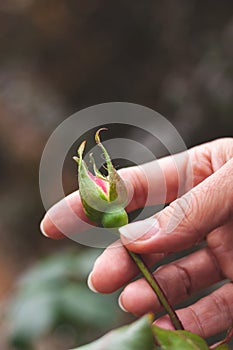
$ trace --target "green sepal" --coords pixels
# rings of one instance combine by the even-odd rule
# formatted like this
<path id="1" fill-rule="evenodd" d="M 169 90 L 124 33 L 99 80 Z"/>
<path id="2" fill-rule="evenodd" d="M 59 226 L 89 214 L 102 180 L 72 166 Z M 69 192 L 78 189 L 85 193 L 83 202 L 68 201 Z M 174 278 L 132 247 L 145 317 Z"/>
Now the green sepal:
<path id="1" fill-rule="evenodd" d="M 78 153 L 79 157 L 72 157 L 78 163 L 79 181 L 79 191 L 81 200 L 83 205 L 84 211 L 88 218 L 97 223 L 101 224 L 101 220 L 102 216 L 108 205 L 108 199 L 103 191 L 90 177 L 88 173 L 88 169 L 86 164 L 83 158 L 83 154 L 85 147 L 85 141 L 79 146 Z M 98 203 L 102 198 L 101 205 L 101 211 L 96 209 Z M 106 202 L 106 205 L 103 204 Z"/>
<path id="2" fill-rule="evenodd" d="M 125 207 L 127 202 L 127 190 L 123 180 L 121 178 L 114 167 L 112 163 L 109 155 L 106 149 L 101 142 L 100 137 L 100 131 L 104 130 L 108 130 L 105 128 L 101 128 L 96 132 L 95 136 L 95 140 L 98 145 L 102 150 L 104 154 L 107 166 L 108 173 L 109 187 L 109 200 L 110 202 L 115 201 L 116 205 L 120 205 L 121 207 Z"/>
<path id="3" fill-rule="evenodd" d="M 97 169 L 94 158 L 90 154 L 90 160 L 93 166 L 95 177 L 105 182 L 107 189 L 106 191 L 98 185 L 98 182 L 93 179 L 93 175 L 89 173 L 87 165 L 83 158 L 83 153 L 85 149 L 86 140 L 82 142 L 78 149 L 78 157 L 72 157 L 78 164 L 78 173 L 79 191 L 85 214 L 89 218 L 96 223 L 105 227 L 118 227 L 128 223 L 128 216 L 124 209 L 127 203 L 127 190 L 123 181 L 115 169 L 111 161 L 109 154 L 101 142 L 99 134 L 102 129 L 99 129 L 95 135 L 96 142 L 102 150 L 104 154 L 107 166 L 108 176 L 106 177 Z"/>
<path id="4" fill-rule="evenodd" d="M 96 176 L 97 177 L 105 181 L 109 182 L 109 180 L 102 174 L 101 173 L 98 169 L 97 167 L 92 153 L 91 153 L 89 157 L 90 159 L 91 164 L 92 162 L 93 169 Z"/>

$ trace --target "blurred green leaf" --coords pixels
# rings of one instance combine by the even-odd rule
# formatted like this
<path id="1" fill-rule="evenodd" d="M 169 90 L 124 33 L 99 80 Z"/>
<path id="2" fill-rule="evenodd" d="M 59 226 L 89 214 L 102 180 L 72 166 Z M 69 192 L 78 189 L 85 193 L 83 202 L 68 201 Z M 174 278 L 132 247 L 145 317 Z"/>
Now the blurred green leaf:
<path id="1" fill-rule="evenodd" d="M 184 350 L 208 350 L 209 348 L 207 344 L 204 339 L 203 339 L 197 335 L 187 331 L 180 331 L 167 330 L 154 326 L 152 326 L 153 332 L 162 350 L 177 350 L 175 349 Z"/>
<path id="2" fill-rule="evenodd" d="M 74 350 L 127 350 L 154 350 L 153 335 L 151 329 L 151 323 L 147 315 L 132 324 L 128 326 L 124 326 L 117 329 L 108 333 L 101 338 L 87 345 L 85 345 L 75 349 Z"/>
<path id="3" fill-rule="evenodd" d="M 106 295 L 94 294 L 85 286 L 78 284 L 73 283 L 62 290 L 61 294 L 60 303 L 62 304 L 63 314 L 65 318 L 72 319 L 77 322 L 81 322 L 89 326 L 96 327 L 97 324 L 101 324 L 103 328 L 113 323 L 111 319 L 116 313 L 116 303 L 113 302 L 113 295 Z"/>
<path id="4" fill-rule="evenodd" d="M 55 280 L 61 280 L 67 278 L 78 280 L 82 280 L 87 276 L 90 271 L 95 260 L 100 253 L 100 250 L 95 249 L 91 249 L 84 252 L 68 251 L 57 254 L 42 261 L 38 263 L 25 273 L 22 277 L 19 282 L 19 286 L 22 288 L 28 287 L 26 288 L 36 287 L 42 283 L 49 283 Z"/>
<path id="5" fill-rule="evenodd" d="M 56 316 L 55 311 L 56 313 L 55 300 L 54 295 L 49 291 L 44 290 L 30 298 L 25 298 L 21 297 L 14 302 L 11 307 L 10 312 L 10 317 L 12 332 L 11 340 L 14 344 L 30 342 L 33 338 L 36 338 L 45 333 L 51 326 Z"/>
<path id="6" fill-rule="evenodd" d="M 48 334 L 61 325 L 70 325 L 74 326 L 79 334 L 79 344 L 85 343 L 87 335 L 94 334 L 108 330 L 117 325 L 117 319 L 120 312 L 116 302 L 116 298 L 115 294 L 106 296 L 92 293 L 87 287 L 86 282 L 87 274 L 89 273 L 96 258 L 100 253 L 95 250 L 87 250 L 81 253 L 70 251 L 57 254 L 40 262 L 30 269 L 20 280 L 17 291 L 14 297 L 11 301 L 8 313 L 9 324 L 11 325 L 11 333 L 10 342 L 18 349 L 26 349 L 26 345 L 32 344 L 35 340 Z M 84 326 L 88 331 L 83 332 Z"/>

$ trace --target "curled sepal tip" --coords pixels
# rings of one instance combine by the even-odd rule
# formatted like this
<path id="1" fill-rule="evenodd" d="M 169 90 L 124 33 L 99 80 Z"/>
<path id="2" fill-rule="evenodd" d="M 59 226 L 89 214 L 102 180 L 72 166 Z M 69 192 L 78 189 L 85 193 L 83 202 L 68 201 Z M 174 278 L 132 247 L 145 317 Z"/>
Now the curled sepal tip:
<path id="1" fill-rule="evenodd" d="M 103 127 L 103 128 L 98 129 L 95 134 L 95 140 L 97 144 L 101 143 L 100 136 L 100 132 L 105 130 L 105 131 L 109 129 Z"/>

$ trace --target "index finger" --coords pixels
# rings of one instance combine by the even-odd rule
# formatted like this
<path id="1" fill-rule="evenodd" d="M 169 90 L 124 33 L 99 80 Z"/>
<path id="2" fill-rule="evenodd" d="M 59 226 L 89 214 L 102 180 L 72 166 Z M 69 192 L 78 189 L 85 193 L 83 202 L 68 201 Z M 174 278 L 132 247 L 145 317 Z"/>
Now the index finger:
<path id="1" fill-rule="evenodd" d="M 127 207 L 127 212 L 149 205 L 163 204 L 172 201 L 211 174 L 212 169 L 208 144 L 174 155 L 162 158 L 139 166 L 135 166 L 119 170 L 119 174 L 125 181 L 127 187 L 132 194 L 132 198 Z M 86 216 L 84 212 L 78 190 L 75 191 L 49 209 L 41 223 L 41 231 L 46 236 L 54 239 L 58 239 L 62 238 L 66 235 L 70 236 L 86 230 L 90 224 L 95 225 Z M 196 153 L 198 154 L 198 168 L 195 161 Z"/>

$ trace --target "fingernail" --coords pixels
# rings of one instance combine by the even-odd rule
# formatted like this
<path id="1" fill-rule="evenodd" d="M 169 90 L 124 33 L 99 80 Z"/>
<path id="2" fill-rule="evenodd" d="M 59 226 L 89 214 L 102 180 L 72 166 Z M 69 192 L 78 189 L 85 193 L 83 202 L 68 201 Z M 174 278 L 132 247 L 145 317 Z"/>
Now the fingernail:
<path id="1" fill-rule="evenodd" d="M 122 305 L 122 301 L 121 298 L 122 300 L 122 295 L 120 295 L 118 299 L 118 304 L 121 310 L 127 313 L 129 312 L 124 308 L 124 306 Z"/>
<path id="2" fill-rule="evenodd" d="M 147 240 L 154 236 L 160 229 L 158 221 L 153 217 L 151 218 L 131 223 L 120 228 L 119 231 L 127 240 L 128 241 L 140 240 L 141 241 Z"/>
<path id="3" fill-rule="evenodd" d="M 49 237 L 46 232 L 44 228 L 44 219 L 43 219 L 40 224 L 40 230 L 43 235 L 48 238 L 49 238 Z"/>
<path id="4" fill-rule="evenodd" d="M 87 282 L 88 287 L 92 292 L 97 293 L 99 292 L 94 288 L 92 281 L 91 277 L 92 279 L 92 272 L 91 272 L 88 277 Z"/>

